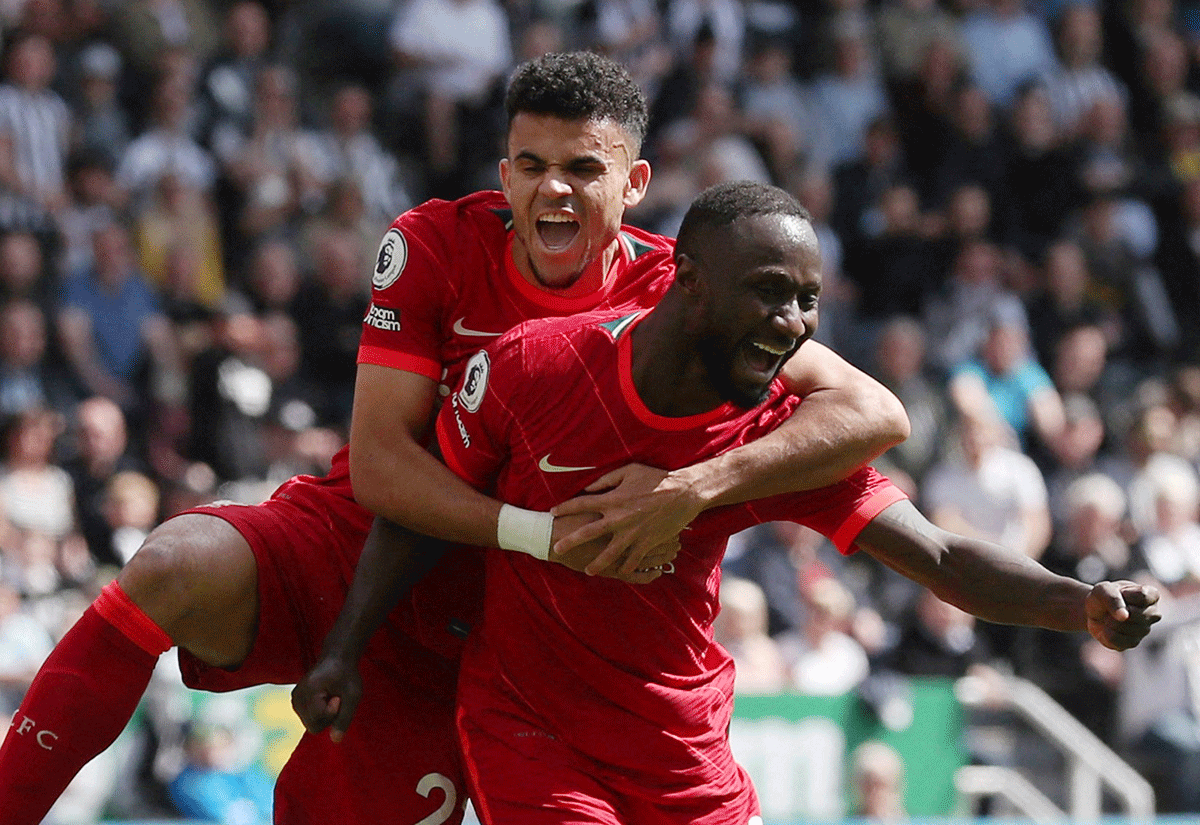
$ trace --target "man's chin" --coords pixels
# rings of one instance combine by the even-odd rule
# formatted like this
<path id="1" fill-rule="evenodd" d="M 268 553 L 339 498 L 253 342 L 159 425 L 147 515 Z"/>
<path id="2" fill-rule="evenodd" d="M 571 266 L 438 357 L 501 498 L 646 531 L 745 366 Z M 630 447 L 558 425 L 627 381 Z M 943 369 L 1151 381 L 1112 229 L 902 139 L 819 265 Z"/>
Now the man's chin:
<path id="1" fill-rule="evenodd" d="M 545 265 L 540 267 L 531 263 L 535 279 L 543 287 L 550 290 L 563 290 L 571 287 L 580 280 L 583 272 L 583 267 L 569 269 L 559 266 L 553 266 Z"/>

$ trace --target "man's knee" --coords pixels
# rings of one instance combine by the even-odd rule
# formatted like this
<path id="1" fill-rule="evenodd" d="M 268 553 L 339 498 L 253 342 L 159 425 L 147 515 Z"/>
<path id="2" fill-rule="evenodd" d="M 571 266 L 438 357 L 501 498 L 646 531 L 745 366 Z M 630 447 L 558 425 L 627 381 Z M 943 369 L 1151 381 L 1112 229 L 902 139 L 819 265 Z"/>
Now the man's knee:
<path id="1" fill-rule="evenodd" d="M 226 660 L 231 656 L 244 655 L 252 636 L 257 609 L 257 570 L 253 554 L 246 540 L 229 523 L 215 517 L 190 514 L 169 520 L 154 530 L 119 575 L 119 584 L 132 600 L 181 647 L 187 648 L 203 659 L 215 658 Z"/>

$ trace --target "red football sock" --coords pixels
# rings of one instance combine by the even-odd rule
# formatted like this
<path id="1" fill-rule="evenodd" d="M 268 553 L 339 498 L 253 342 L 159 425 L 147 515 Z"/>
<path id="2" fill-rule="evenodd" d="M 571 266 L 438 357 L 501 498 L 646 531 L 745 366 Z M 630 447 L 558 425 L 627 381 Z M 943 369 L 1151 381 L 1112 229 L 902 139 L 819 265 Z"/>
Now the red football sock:
<path id="1" fill-rule="evenodd" d="M 172 645 L 170 638 L 113 581 L 57 645 L 40 670 L 13 719 L 0 751 L 0 819 L 7 825 L 37 825 L 83 765 L 109 746 L 125 727 L 143 695 L 159 655 Z"/>

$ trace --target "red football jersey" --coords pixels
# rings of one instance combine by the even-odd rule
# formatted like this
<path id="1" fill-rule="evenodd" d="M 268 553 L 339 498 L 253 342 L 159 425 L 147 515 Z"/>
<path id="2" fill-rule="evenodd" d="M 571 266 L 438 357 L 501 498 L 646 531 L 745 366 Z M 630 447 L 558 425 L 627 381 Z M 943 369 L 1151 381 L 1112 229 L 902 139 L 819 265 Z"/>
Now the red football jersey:
<path id="1" fill-rule="evenodd" d="M 618 254 L 597 291 L 568 299 L 532 286 L 518 272 L 512 258 L 511 212 L 502 192 L 479 192 L 454 201 L 430 200 L 400 215 L 384 235 L 375 263 L 371 304 L 364 320 L 357 361 L 414 372 L 439 381 L 442 396 L 457 384 L 466 360 L 479 349 L 523 321 L 609 308 L 643 308 L 653 306 L 671 282 L 674 240 L 631 227 L 622 227 Z M 347 446 L 335 456 L 330 474 L 320 481 L 323 486 L 336 488 L 351 498 Z"/>
<path id="2" fill-rule="evenodd" d="M 712 640 L 712 622 L 718 610 L 720 563 L 729 534 L 760 521 L 791 519 L 833 538 L 844 553 L 868 521 L 904 494 L 869 468 L 840 484 L 808 493 L 783 495 L 705 513 L 684 533 L 674 572 L 642 587 L 585 575 L 514 552 L 488 551 L 485 620 L 469 640 L 460 687 L 461 712 L 480 715 L 502 735 L 520 736 L 531 723 L 570 744 L 587 757 L 670 794 L 698 784 L 732 783 L 735 768 L 724 737 L 732 709 L 733 669 L 731 657 Z M 789 417 L 799 401 L 776 384 L 766 402 L 750 411 L 727 405 L 700 415 L 672 419 L 653 414 L 638 398 L 632 380 L 630 330 L 645 313 L 592 315 L 527 323 L 469 362 L 462 386 L 441 410 L 436 430 L 446 463 L 474 485 L 509 503 L 541 511 L 569 498 L 602 474 L 633 461 L 672 470 L 720 453 L 768 433 Z"/>

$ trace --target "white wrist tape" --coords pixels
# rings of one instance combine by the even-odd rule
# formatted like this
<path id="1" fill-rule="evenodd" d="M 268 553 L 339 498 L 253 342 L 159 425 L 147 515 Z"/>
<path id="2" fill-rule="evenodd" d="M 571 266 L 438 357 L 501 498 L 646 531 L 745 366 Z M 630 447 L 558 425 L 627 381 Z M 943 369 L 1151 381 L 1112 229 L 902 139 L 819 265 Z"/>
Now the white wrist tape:
<path id="1" fill-rule="evenodd" d="M 542 560 L 548 560 L 549 555 L 554 517 L 551 513 L 523 509 L 505 503 L 500 510 L 497 526 L 497 541 L 499 547 L 506 550 L 523 552 Z"/>

